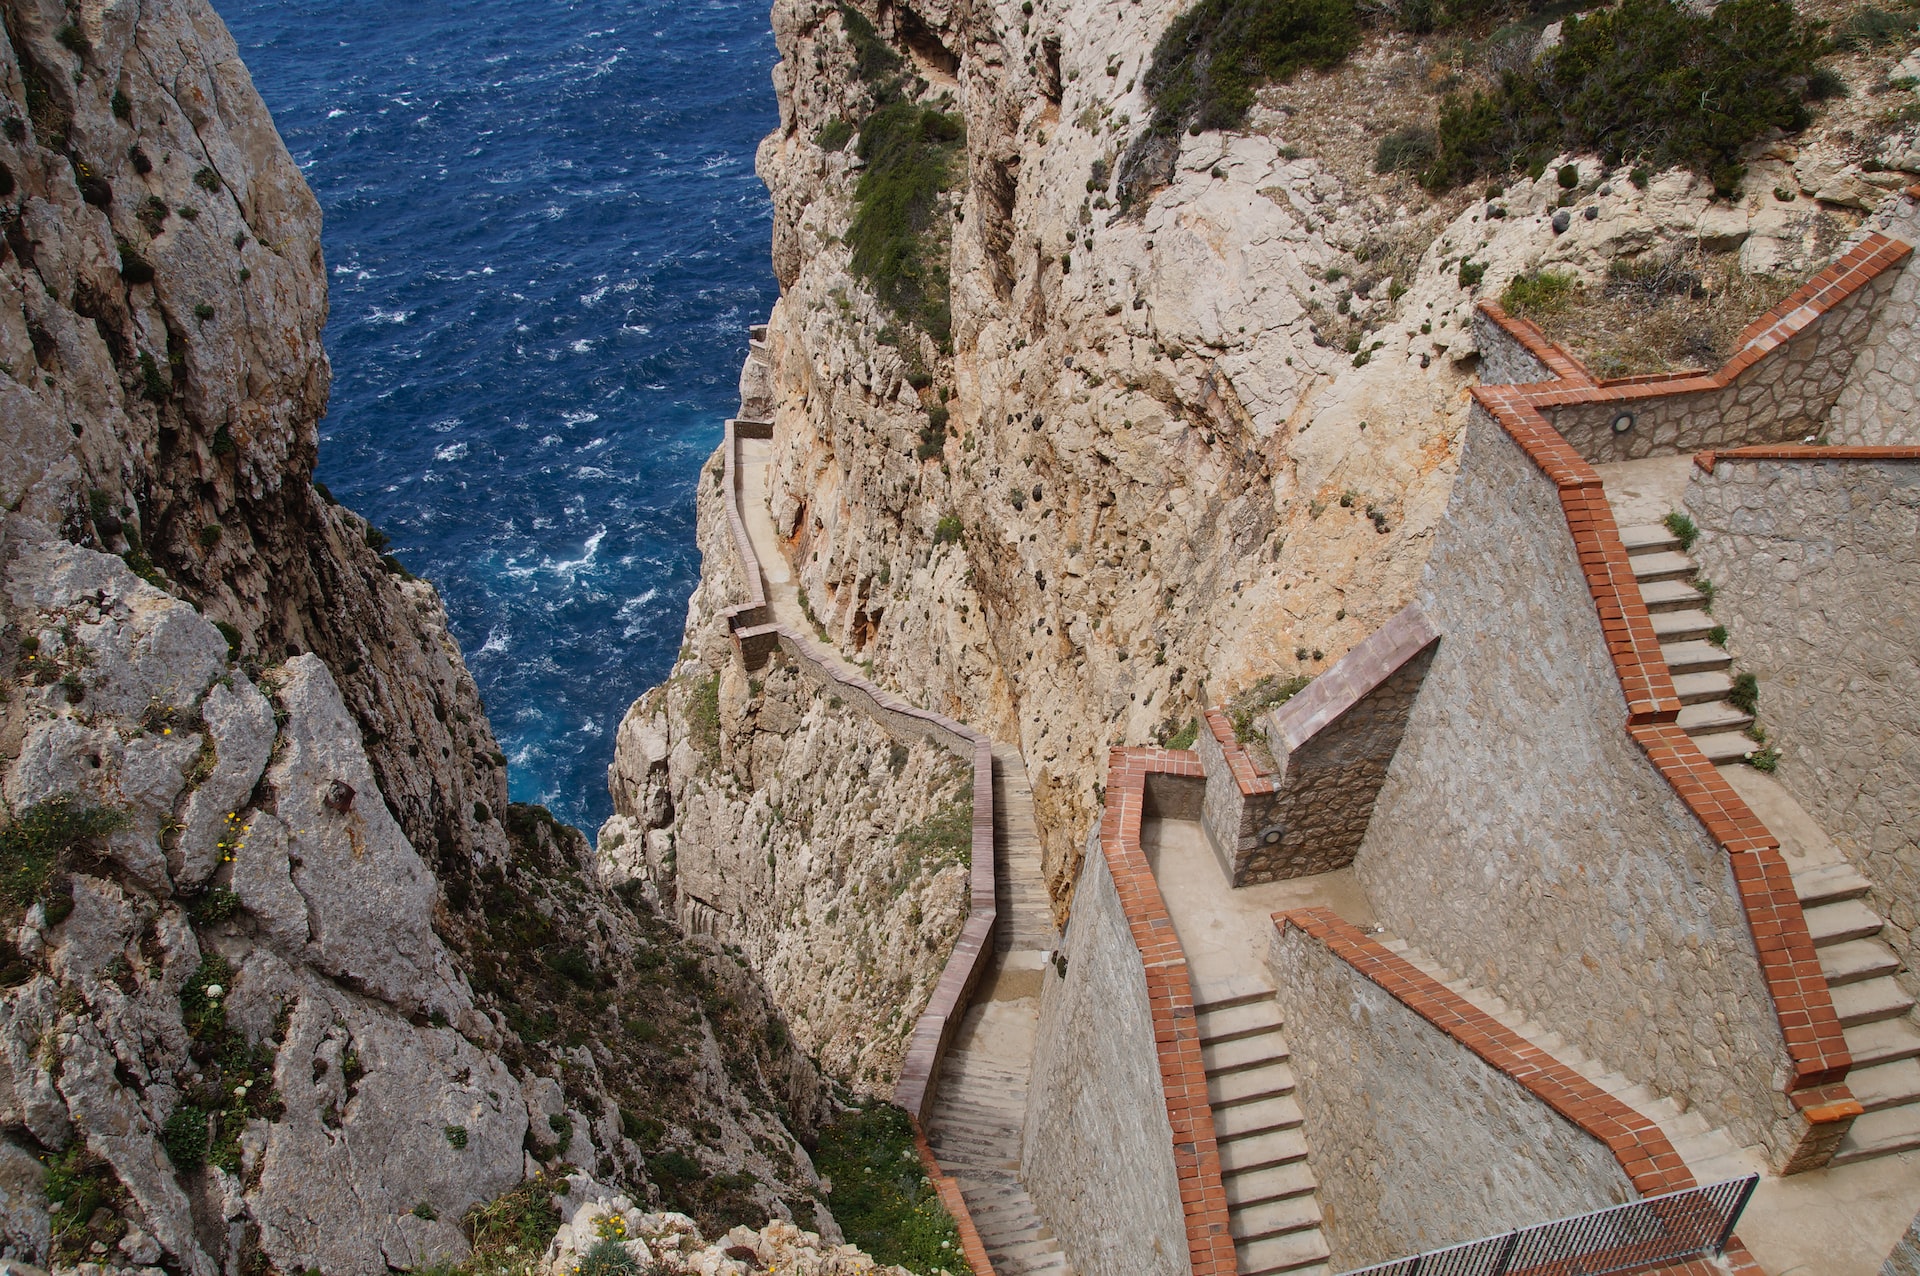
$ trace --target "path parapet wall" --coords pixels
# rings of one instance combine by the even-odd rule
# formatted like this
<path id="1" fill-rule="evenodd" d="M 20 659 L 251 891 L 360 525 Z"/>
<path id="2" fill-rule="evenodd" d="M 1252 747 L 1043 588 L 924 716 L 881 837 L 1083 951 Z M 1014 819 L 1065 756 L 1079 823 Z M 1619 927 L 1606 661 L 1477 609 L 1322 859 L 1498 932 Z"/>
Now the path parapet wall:
<path id="1" fill-rule="evenodd" d="M 1596 381 L 1582 368 L 1576 377 L 1555 364 L 1572 358 L 1546 341 L 1532 325 L 1511 319 L 1494 303 L 1482 302 L 1475 323 L 1500 383 L 1483 379 L 1482 390 L 1505 384 L 1509 398 L 1524 403 L 1588 463 L 1601 463 L 1797 439 L 1820 432 L 1847 382 L 1856 356 L 1867 343 L 1877 313 L 1899 279 L 1912 250 L 1908 243 L 1873 233 L 1741 334 L 1733 357 L 1717 372 Z"/>
<path id="2" fill-rule="evenodd" d="M 1186 1276 L 1190 1269 L 1180 1173 L 1174 1158 L 1174 1134 L 1167 1115 L 1147 974 L 1107 858 L 1098 851 L 1102 831 L 1096 821 L 1074 896 L 1074 909 L 1059 950 L 1066 960 L 1064 976 L 1046 967 L 1022 1148 L 1021 1179 L 1080 1276 Z"/>
<path id="3" fill-rule="evenodd" d="M 1193 752 L 1144 748 L 1111 750 L 1103 809 L 1089 841 L 1066 937 L 1066 981 L 1046 976 L 1024 1147 L 1023 1178 L 1058 1235 L 1073 1235 L 1088 1257 L 1068 1251 L 1081 1276 L 1135 1276 L 1173 1255 L 1175 1271 L 1200 1276 L 1236 1276 L 1236 1258 L 1186 957 L 1141 844 L 1141 825 L 1151 806 L 1158 816 L 1192 813 L 1204 775 L 1201 759 Z M 1180 1213 L 1181 1251 L 1167 1250 L 1165 1219 L 1155 1219 L 1159 1248 L 1116 1248 L 1084 1230 L 1098 1221 L 1097 1198 L 1114 1182 L 1130 1183 L 1143 1174 L 1158 1183 L 1169 1171 Z M 1124 1022 L 1106 1023 L 1107 1010 L 1096 1006 L 1094 1030 L 1115 1040 L 1081 1047 L 1068 1024 L 1066 1008 L 1083 943 L 1118 951 L 1111 964 L 1127 974 L 1101 974 L 1102 983 L 1133 990 L 1131 971 L 1139 970 L 1147 1015 L 1144 1020 L 1128 1009 Z M 1149 1053 L 1155 1069 L 1151 1087 L 1134 1084 L 1119 1104 L 1095 1094 L 1101 1076 L 1087 1071 L 1115 1049 Z M 1144 1159 L 1118 1151 L 1133 1126 L 1148 1128 L 1156 1149 Z M 1068 1149 L 1084 1149 L 1067 1174 L 1055 1174 L 1044 1197 L 1035 1179 Z M 1111 903 L 1102 896 L 1084 932 L 1081 889 L 1111 882 Z M 1114 994 L 1137 999 L 1137 991 Z"/>
<path id="4" fill-rule="evenodd" d="M 1443 634 L 1354 867 L 1384 923 L 1618 1069 L 1730 1128 L 1742 1144 L 1764 1143 L 1777 1166 L 1798 1168 L 1829 1153 L 1859 1109 L 1837 1083 L 1850 1060 L 1778 846 L 1673 722 L 1679 705 L 1597 476 L 1538 416 L 1497 421 L 1483 400 L 1471 414 L 1459 474 L 1418 598 L 1432 625 Z"/>
<path id="5" fill-rule="evenodd" d="M 1548 1220 L 1696 1186 L 1692 1174 L 1655 1124 L 1325 908 L 1278 913 L 1268 960 L 1285 1024 L 1332 1263 L 1340 1269 L 1381 1262 Z M 1728 1268 L 1757 1276 L 1758 1269 L 1737 1239 L 1728 1247 Z M 1315 1139 L 1315 1130 L 1338 1131 L 1338 1139 Z"/>
<path id="6" fill-rule="evenodd" d="M 1796 448 L 1752 448 L 1699 456 L 1683 499 L 1700 532 L 1692 554 L 1714 586 L 1714 616 L 1726 626 L 1735 670 L 1757 676 L 1760 720 L 1781 753 L 1776 776 L 1873 887 L 1872 904 L 1890 923 L 1882 935 L 1907 965 L 1901 979 L 1908 992 L 1920 995 L 1920 919 L 1913 910 L 1920 897 L 1920 448 Z"/>
<path id="7" fill-rule="evenodd" d="M 779 651 L 821 688 L 873 717 L 892 733 L 932 741 L 953 752 L 972 767 L 971 850 L 968 915 L 935 988 L 910 1037 L 895 1090 L 895 1101 L 913 1117 L 921 1162 L 959 1228 L 964 1255 L 974 1276 L 993 1276 L 992 1266 L 958 1185 L 940 1166 L 924 1136 L 941 1064 L 960 1027 L 974 991 L 990 963 L 997 924 L 996 887 L 997 862 L 990 739 L 953 720 L 910 704 L 842 667 L 807 638 L 775 622 L 758 559 L 742 514 L 740 439 L 771 439 L 773 423 L 747 415 L 748 372 L 742 369 L 743 415 L 725 422 L 722 487 L 732 543 L 742 571 L 746 600 L 719 613 L 732 636 L 735 653 L 747 670 L 761 669 Z M 766 325 L 754 326 L 747 363 L 764 362 Z"/>

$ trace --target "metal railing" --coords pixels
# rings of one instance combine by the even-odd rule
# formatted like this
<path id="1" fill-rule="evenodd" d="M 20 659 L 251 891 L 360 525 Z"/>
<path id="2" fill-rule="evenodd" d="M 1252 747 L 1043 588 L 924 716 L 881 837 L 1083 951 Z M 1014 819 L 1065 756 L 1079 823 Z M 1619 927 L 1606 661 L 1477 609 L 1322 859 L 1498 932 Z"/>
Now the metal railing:
<path id="1" fill-rule="evenodd" d="M 1537 1225 L 1349 1272 L 1347 1276 L 1546 1276 L 1603 1276 L 1723 1253 L 1759 1178 L 1755 1174 Z"/>

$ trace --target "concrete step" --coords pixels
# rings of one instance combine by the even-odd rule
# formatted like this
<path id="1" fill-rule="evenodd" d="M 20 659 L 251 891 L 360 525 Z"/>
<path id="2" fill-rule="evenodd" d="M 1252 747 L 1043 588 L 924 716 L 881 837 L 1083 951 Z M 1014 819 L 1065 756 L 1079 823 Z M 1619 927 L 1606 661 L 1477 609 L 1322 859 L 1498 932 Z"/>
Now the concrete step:
<path id="1" fill-rule="evenodd" d="M 1303 1195 L 1230 1211 L 1230 1230 L 1236 1242 L 1247 1242 L 1319 1227 L 1322 1218 L 1313 1195 Z"/>
<path id="2" fill-rule="evenodd" d="M 1223 1177 L 1304 1160 L 1307 1153 L 1305 1141 L 1297 1129 L 1267 1133 L 1245 1138 L 1221 1140 L 1218 1145 Z"/>
<path id="3" fill-rule="evenodd" d="M 1695 564 L 1687 555 L 1674 551 L 1651 550 L 1644 552 L 1630 551 L 1630 564 L 1636 579 L 1644 586 L 1649 583 L 1686 580 L 1695 575 Z"/>
<path id="4" fill-rule="evenodd" d="M 1920 1060 L 1909 1058 L 1864 1068 L 1856 1066 L 1849 1071 L 1846 1082 L 1856 1099 L 1869 1113 L 1913 1102 L 1920 1097 Z"/>
<path id="5" fill-rule="evenodd" d="M 1304 1161 L 1297 1161 L 1224 1178 L 1223 1182 L 1230 1207 L 1237 1209 L 1250 1207 L 1261 1203 L 1311 1195 L 1316 1191 L 1317 1185 L 1310 1168 Z"/>
<path id="6" fill-rule="evenodd" d="M 1900 959 L 1887 944 L 1876 938 L 1866 938 L 1847 941 L 1821 948 L 1819 954 L 1822 971 L 1831 987 L 1838 987 L 1897 972 L 1900 967 Z"/>
<path id="7" fill-rule="evenodd" d="M 1798 896 L 1804 908 L 1863 897 L 1871 891 L 1871 883 L 1847 862 L 1835 862 L 1807 868 L 1793 874 L 1793 882 Z"/>
<path id="8" fill-rule="evenodd" d="M 1283 1039 L 1277 1031 L 1258 1036 L 1202 1046 L 1202 1058 L 1206 1073 L 1210 1079 L 1218 1075 L 1260 1067 L 1287 1058 L 1288 1053 Z"/>
<path id="9" fill-rule="evenodd" d="M 1877 936 L 1884 927 L 1884 920 L 1866 903 L 1857 898 L 1838 901 L 1802 909 L 1816 948 L 1822 948 L 1852 940 Z"/>
<path id="10" fill-rule="evenodd" d="M 1327 1262 L 1330 1255 L 1319 1229 L 1313 1229 L 1236 1245 L 1238 1276 L 1271 1276 L 1278 1273 L 1289 1273 Z"/>
<path id="11" fill-rule="evenodd" d="M 1662 643 L 1696 640 L 1704 640 L 1718 624 L 1706 611 L 1694 608 L 1650 614 L 1656 638 Z"/>
<path id="12" fill-rule="evenodd" d="M 1204 1044 L 1213 1044 L 1279 1031 L 1282 1023 L 1277 1003 L 1271 997 L 1203 1012 L 1196 1011 L 1198 1031 Z"/>
<path id="13" fill-rule="evenodd" d="M 1623 526 L 1619 530 L 1622 541 L 1630 555 L 1659 551 L 1680 551 L 1680 540 L 1662 524 L 1638 524 L 1630 526 Z"/>
<path id="14" fill-rule="evenodd" d="M 1270 987 L 1249 987 L 1225 994 L 1206 1001 L 1197 1001 L 1195 1005 L 1196 1016 L 1212 1014 L 1263 1000 L 1272 1001 L 1275 991 Z"/>
<path id="15" fill-rule="evenodd" d="M 1297 1128 L 1302 1124 L 1303 1116 L 1296 1102 L 1289 1096 L 1257 1104 L 1249 1104 L 1214 1110 L 1216 1137 L 1221 1140 L 1243 1138 L 1271 1131 Z"/>
<path id="16" fill-rule="evenodd" d="M 1920 1147 L 1920 1105 L 1907 1105 L 1867 1114 L 1857 1119 L 1843 1139 L 1830 1164 L 1837 1166 Z"/>
<path id="17" fill-rule="evenodd" d="M 1724 670 L 1709 670 L 1682 674 L 1674 674 L 1673 679 L 1675 690 L 1683 705 L 1704 704 L 1725 699 L 1733 689 L 1731 676 Z"/>
<path id="18" fill-rule="evenodd" d="M 1676 580 L 1662 580 L 1645 583 L 1641 587 L 1643 600 L 1649 613 L 1677 612 L 1691 610 L 1704 610 L 1705 596 L 1686 582 Z"/>
<path id="19" fill-rule="evenodd" d="M 1295 1090 L 1295 1077 L 1290 1065 L 1276 1061 L 1267 1067 L 1222 1074 L 1209 1080 L 1209 1097 L 1216 1114 L 1241 1104 L 1256 1103 L 1290 1094 Z"/>
<path id="20" fill-rule="evenodd" d="M 1687 674 L 1723 670 L 1730 666 L 1731 657 L 1725 649 L 1701 640 L 1689 640 L 1662 644 L 1661 651 L 1671 674 L 1677 677 Z"/>
<path id="21" fill-rule="evenodd" d="M 1832 1001 L 1843 1028 L 1885 1020 L 1902 1018 L 1912 1010 L 1915 1002 L 1893 979 L 1884 977 L 1831 990 Z"/>
<path id="22" fill-rule="evenodd" d="M 1694 742 L 1711 763 L 1717 766 L 1740 761 L 1759 746 L 1756 742 L 1738 731 L 1700 733 L 1693 736 Z"/>
<path id="23" fill-rule="evenodd" d="M 1679 712 L 1677 723 L 1690 737 L 1729 731 L 1741 731 L 1753 722 L 1753 716 L 1743 712 L 1724 700 L 1709 703 L 1684 705 Z M 1759 746 L 1750 741 L 1746 744 L 1749 750 Z"/>
<path id="24" fill-rule="evenodd" d="M 1920 1058 L 1920 1027 L 1905 1019 L 1891 1019 L 1864 1024 L 1844 1030 L 1844 1041 L 1857 1069 L 1899 1059 Z"/>

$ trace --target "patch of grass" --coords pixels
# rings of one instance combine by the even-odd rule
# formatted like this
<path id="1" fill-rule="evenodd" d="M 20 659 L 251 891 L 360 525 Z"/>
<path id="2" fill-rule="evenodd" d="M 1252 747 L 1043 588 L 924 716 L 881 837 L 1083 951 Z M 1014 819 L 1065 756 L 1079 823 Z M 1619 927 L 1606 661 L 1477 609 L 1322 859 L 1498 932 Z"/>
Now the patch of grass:
<path id="1" fill-rule="evenodd" d="M 1726 700 L 1742 712 L 1751 715 L 1757 714 L 1759 689 L 1756 676 L 1748 671 L 1735 675 Z"/>
<path id="2" fill-rule="evenodd" d="M 719 674 L 696 680 L 687 708 L 687 719 L 694 744 L 711 759 L 717 759 L 720 751 L 719 686 Z"/>
<path id="3" fill-rule="evenodd" d="M 963 1272 L 965 1263 L 956 1226 L 922 1171 L 908 1114 L 893 1105 L 879 1103 L 847 1111 L 821 1131 L 814 1157 L 816 1168 L 834 1184 L 827 1201 L 848 1240 L 881 1263 L 897 1265 L 924 1276 L 940 1271 Z"/>
<path id="4" fill-rule="evenodd" d="M 1677 511 L 1669 513 L 1663 520 L 1663 524 L 1679 543 L 1682 551 L 1690 550 L 1699 535 L 1698 527 L 1687 514 Z"/>
<path id="5" fill-rule="evenodd" d="M 99 1243 L 109 1250 L 126 1231 L 126 1223 L 116 1214 L 127 1196 L 109 1163 L 88 1150 L 83 1140 L 75 1140 L 66 1150 L 47 1158 L 44 1190 L 49 1205 L 50 1257 L 57 1264 L 68 1265 L 91 1260 L 90 1247 Z"/>
<path id="6" fill-rule="evenodd" d="M 1728 634 L 1726 626 L 1722 624 L 1717 624 L 1711 628 L 1706 636 L 1706 641 L 1711 645 L 1724 649 L 1726 645 Z"/>
<path id="7" fill-rule="evenodd" d="M 1564 309 L 1578 289 L 1578 281 L 1572 273 L 1552 270 L 1537 270 L 1513 278 L 1501 294 L 1499 303 L 1504 310 L 1517 317 L 1528 318 L 1557 312 Z"/>
<path id="8" fill-rule="evenodd" d="M 1195 717 L 1189 719 L 1186 725 L 1169 737 L 1164 744 L 1166 748 L 1176 750 L 1190 750 L 1196 741 L 1200 727 L 1199 719 Z"/>
<path id="9" fill-rule="evenodd" d="M 564 1177 L 550 1172 L 530 1178 L 491 1202 L 471 1207 L 462 1222 L 473 1249 L 471 1270 L 483 1272 L 520 1272 L 530 1269 L 549 1245 L 561 1222 L 560 1211 L 551 1204 L 554 1195 L 565 1195 L 569 1187 Z"/>
<path id="10" fill-rule="evenodd" d="M 1916 14 L 1911 8 L 1896 12 L 1874 6 L 1868 6 L 1849 17 L 1837 27 L 1832 37 L 1834 47 L 1843 51 L 1857 51 L 1868 48 L 1877 48 L 1908 42 L 1916 33 Z"/>
<path id="11" fill-rule="evenodd" d="M 1156 46 L 1142 84 L 1154 109 L 1148 131 L 1165 135 L 1237 127 L 1246 119 L 1258 87 L 1269 81 L 1284 82 L 1302 68 L 1329 69 L 1340 64 L 1359 43 L 1361 29 L 1353 0 L 1201 0 L 1170 25 Z"/>
<path id="12" fill-rule="evenodd" d="M 1809 122 L 1804 89 L 1824 44 L 1815 26 L 1797 16 L 1789 0 L 1730 0 L 1703 14 L 1673 0 L 1623 0 L 1614 8 L 1566 19 L 1560 45 L 1523 69 L 1505 71 L 1494 89 L 1448 99 L 1441 109 L 1439 157 L 1422 179 L 1432 189 L 1446 189 L 1480 175 L 1541 166 L 1558 152 L 1597 152 L 1609 166 L 1633 159 L 1659 167 L 1682 165 L 1710 179 L 1723 195 L 1735 191 L 1743 174 L 1740 150 L 1775 128 L 1795 133 Z"/>
<path id="13" fill-rule="evenodd" d="M 0 904 L 4 904 L 8 930 L 34 902 L 44 900 L 57 873 L 98 840 L 125 826 L 128 817 L 122 812 L 90 804 L 74 794 L 61 794 L 25 808 L 0 828 Z"/>
<path id="14" fill-rule="evenodd" d="M 1251 686 L 1230 701 L 1227 706 L 1227 714 L 1234 728 L 1236 740 L 1244 744 L 1253 739 L 1256 732 L 1255 720 L 1267 711 L 1283 705 L 1313 681 L 1309 675 L 1298 674 L 1289 676 L 1272 675 Z"/>
<path id="15" fill-rule="evenodd" d="M 600 1239 L 581 1257 L 581 1261 L 573 1270 L 574 1276 L 635 1276 L 640 1270 L 637 1262 L 619 1241 L 609 1237 Z"/>
<path id="16" fill-rule="evenodd" d="M 970 797 L 962 796 L 951 801 L 926 819 L 901 833 L 895 839 L 897 845 L 913 859 L 924 858 L 933 860 L 936 865 L 951 863 L 970 865 L 972 840 L 972 805 Z"/>

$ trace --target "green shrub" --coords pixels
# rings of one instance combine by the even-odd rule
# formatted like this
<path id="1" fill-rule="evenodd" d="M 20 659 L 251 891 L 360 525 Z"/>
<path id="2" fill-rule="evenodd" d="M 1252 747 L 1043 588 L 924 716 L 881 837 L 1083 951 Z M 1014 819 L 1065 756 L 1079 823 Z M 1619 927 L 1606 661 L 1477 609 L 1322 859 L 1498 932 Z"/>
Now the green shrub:
<path id="1" fill-rule="evenodd" d="M 1556 178 L 1558 185 L 1564 190 L 1571 190 L 1579 185 L 1579 175 L 1577 166 L 1570 163 L 1561 166 L 1557 173 Z"/>
<path id="2" fill-rule="evenodd" d="M 1459 285 L 1464 288 L 1470 288 L 1478 285 L 1484 277 L 1487 267 L 1487 263 L 1474 263 L 1466 259 L 1462 259 L 1458 266 L 1457 278 Z"/>
<path id="3" fill-rule="evenodd" d="M 1198 717 L 1190 719 L 1185 725 L 1166 740 L 1165 747 L 1174 750 L 1190 750 L 1196 741 L 1200 727 Z"/>
<path id="4" fill-rule="evenodd" d="M 847 1110 L 821 1131 L 813 1159 L 821 1175 L 833 1184 L 828 1203 L 848 1240 L 884 1264 L 895 1264 L 924 1276 L 940 1271 L 965 1272 L 957 1228 L 925 1174 L 917 1153 L 911 1122 L 904 1111 L 889 1104 Z"/>
<path id="5" fill-rule="evenodd" d="M 572 1270 L 574 1276 L 635 1276 L 640 1270 L 637 1262 L 621 1243 L 611 1238 L 602 1238 L 591 1247 Z"/>
<path id="6" fill-rule="evenodd" d="M 598 981 L 598 973 L 590 957 L 581 947 L 570 946 L 548 955 L 545 959 L 548 966 L 564 978 L 582 988 L 593 988 Z"/>
<path id="7" fill-rule="evenodd" d="M 1337 65 L 1359 44 L 1360 30 L 1354 0 L 1200 0 L 1171 24 L 1156 46 L 1143 83 L 1154 112 L 1148 129 L 1159 134 L 1234 128 L 1243 123 L 1261 83 L 1285 81 L 1302 68 L 1328 69 Z"/>
<path id="8" fill-rule="evenodd" d="M 1514 278 L 1501 293 L 1500 306 L 1514 316 L 1527 317 L 1552 313 L 1564 308 L 1577 289 L 1577 280 L 1571 273 L 1549 270 L 1538 270 Z"/>
<path id="9" fill-rule="evenodd" d="M 934 532 L 934 544 L 956 543 L 964 538 L 964 526 L 958 515 L 948 514 L 939 519 Z"/>
<path id="10" fill-rule="evenodd" d="M 1437 137 L 1433 130 L 1418 126 L 1408 126 L 1394 131 L 1381 139 L 1377 146 L 1374 162 L 1374 172 L 1381 174 L 1401 172 L 1420 173 L 1431 167 L 1437 155 Z"/>
<path id="11" fill-rule="evenodd" d="M 217 172 L 210 167 L 204 166 L 195 171 L 192 179 L 195 184 L 210 192 L 217 192 L 221 187 L 221 180 Z"/>
<path id="12" fill-rule="evenodd" d="M 183 1172 L 195 1169 L 205 1162 L 209 1148 L 208 1129 L 208 1114 L 204 1109 L 189 1103 L 182 1103 L 169 1115 L 162 1128 L 161 1141 L 175 1167 Z"/>
<path id="13" fill-rule="evenodd" d="M 698 1179 L 702 1173 L 699 1163 L 685 1153 L 675 1149 L 670 1149 L 647 1158 L 647 1166 L 650 1176 L 657 1180 L 669 1183 L 687 1183 Z"/>
<path id="14" fill-rule="evenodd" d="M 718 759 L 720 743 L 720 726 L 718 700 L 720 676 L 716 674 L 696 681 L 687 707 L 687 717 L 690 733 L 695 746 L 711 758 Z"/>
<path id="15" fill-rule="evenodd" d="M 450 1146 L 457 1150 L 465 1149 L 468 1145 L 469 1137 L 467 1128 L 462 1125 L 447 1125 L 444 1130 L 444 1134 Z"/>
<path id="16" fill-rule="evenodd" d="M 847 235 L 853 271 L 895 315 L 929 333 L 943 351 L 951 347 L 951 318 L 945 232 L 939 213 L 941 197 L 954 182 L 957 157 L 965 147 L 962 118 L 903 99 L 886 103 L 866 118 L 860 128 L 857 152 L 864 166 L 855 191 L 855 213 Z"/>
<path id="17" fill-rule="evenodd" d="M 822 149 L 831 152 L 840 152 L 852 137 L 854 132 L 853 126 L 843 118 L 835 117 L 826 123 L 816 132 L 815 141 Z"/>
<path id="18" fill-rule="evenodd" d="M 203 549 L 211 549 L 217 546 L 223 535 L 223 528 L 218 523 L 203 525 L 198 534 L 198 540 Z"/>
<path id="19" fill-rule="evenodd" d="M 1740 150 L 1774 129 L 1797 131 L 1806 125 L 1805 87 L 1823 43 L 1814 26 L 1797 17 L 1789 0 L 1729 0 L 1704 15 L 1671 0 L 1622 0 L 1617 7 L 1565 20 L 1562 43 L 1525 69 L 1504 71 L 1498 88 L 1448 100 L 1441 109 L 1439 157 L 1422 178 L 1431 189 L 1451 187 L 1482 173 L 1540 167 L 1557 152 L 1597 152 L 1610 166 L 1631 158 L 1662 167 L 1681 164 L 1712 180 L 1722 194 L 1733 192 L 1741 177 Z"/>
<path id="20" fill-rule="evenodd" d="M 880 87 L 902 68 L 902 59 L 880 36 L 869 20 L 850 4 L 843 3 L 837 6 L 841 22 L 854 53 L 856 73 L 870 86 Z"/>
<path id="21" fill-rule="evenodd" d="M 142 395 L 149 401 L 157 403 L 164 402 L 169 396 L 170 386 L 164 377 L 160 374 L 156 360 L 149 352 L 140 351 L 137 359 L 142 382 Z"/>
<path id="22" fill-rule="evenodd" d="M 240 909 L 240 896 L 233 891 L 217 887 L 211 887 L 193 901 L 189 909 L 189 914 L 196 925 L 210 926 L 231 918 Z"/>

